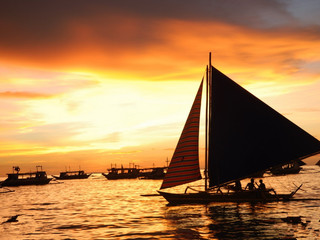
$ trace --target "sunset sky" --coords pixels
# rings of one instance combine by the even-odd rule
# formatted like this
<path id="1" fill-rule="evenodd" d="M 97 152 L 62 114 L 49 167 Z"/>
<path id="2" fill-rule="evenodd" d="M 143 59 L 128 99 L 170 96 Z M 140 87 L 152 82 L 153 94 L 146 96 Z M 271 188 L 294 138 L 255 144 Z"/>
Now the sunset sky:
<path id="1" fill-rule="evenodd" d="M 126 166 L 133 163 L 142 167 L 164 166 L 167 158 L 171 158 L 201 80 L 204 75 L 209 51 L 213 54 L 212 61 L 214 66 L 315 137 L 320 139 L 320 1 L 316 0 L 215 0 L 163 0 L 159 1 L 145 0 L 61 0 L 47 1 L 3 0 L 0 9 L 0 175 L 5 176 L 16 164 L 24 171 L 35 170 L 35 165 L 41 165 L 50 174 L 58 173 L 67 167 L 76 170 L 105 172 L 111 163 Z"/>

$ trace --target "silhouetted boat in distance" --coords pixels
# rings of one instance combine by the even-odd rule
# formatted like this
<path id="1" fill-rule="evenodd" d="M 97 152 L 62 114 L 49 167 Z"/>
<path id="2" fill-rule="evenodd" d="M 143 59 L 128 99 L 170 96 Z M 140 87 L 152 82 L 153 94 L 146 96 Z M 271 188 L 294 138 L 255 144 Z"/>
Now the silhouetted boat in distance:
<path id="1" fill-rule="evenodd" d="M 163 179 L 165 175 L 165 173 L 167 169 L 167 167 L 154 167 L 150 168 L 145 168 L 141 169 L 139 176 L 140 179 Z"/>
<path id="2" fill-rule="evenodd" d="M 84 170 L 80 170 L 78 171 L 70 171 L 60 172 L 60 174 L 59 176 L 53 175 L 53 177 L 59 180 L 63 180 L 80 179 L 86 179 L 92 174 L 88 174 L 83 171 Z"/>
<path id="3" fill-rule="evenodd" d="M 302 167 L 300 166 L 306 164 L 301 161 L 294 161 L 283 165 L 270 168 L 270 173 L 273 175 L 282 175 L 293 174 L 297 174 L 301 171 Z"/>
<path id="4" fill-rule="evenodd" d="M 2 182 L 1 185 L 4 186 L 13 186 L 34 185 L 44 185 L 49 183 L 52 179 L 53 178 L 48 178 L 46 172 L 42 170 L 42 166 L 36 166 L 36 171 L 34 172 L 20 173 L 20 169 L 18 166 L 14 166 L 13 169 L 13 173 L 9 173 L 6 175 L 8 175 L 7 179 Z M 40 167 L 40 171 L 38 170 Z"/>
<path id="5" fill-rule="evenodd" d="M 163 192 L 162 189 L 174 187 L 201 179 L 199 164 L 199 132 L 200 112 L 203 80 L 202 81 L 182 132 L 159 192 L 169 203 L 174 204 L 207 203 L 212 202 L 260 202 L 289 201 L 300 187 L 288 194 L 278 194 L 272 189 L 259 189 L 245 190 L 241 186 L 241 181 L 259 172 L 264 171 L 276 166 L 281 166 L 295 160 L 300 160 L 320 153 L 320 142 L 315 138 L 290 121 L 212 66 L 210 53 L 206 74 L 206 111 L 205 143 L 206 147 L 205 154 L 205 185 L 204 190 L 191 192 L 187 192 L 188 188 L 182 193 Z M 230 184 L 240 185 L 231 192 Z"/>
<path id="6" fill-rule="evenodd" d="M 163 179 L 166 171 L 167 167 L 162 167 L 142 168 L 138 168 L 137 166 L 133 165 L 129 165 L 129 168 L 124 168 L 122 165 L 121 168 L 112 167 L 108 169 L 108 173 L 102 173 L 103 176 L 110 180 L 123 179 L 137 179 L 135 178 L 144 179 Z"/>
<path id="7" fill-rule="evenodd" d="M 102 175 L 106 177 L 108 180 L 127 179 L 134 179 L 139 177 L 140 171 L 136 166 L 130 167 L 132 165 L 129 165 L 129 168 L 124 168 L 122 165 L 121 168 L 112 167 L 109 169 L 107 175 L 106 173 L 102 173 Z"/>

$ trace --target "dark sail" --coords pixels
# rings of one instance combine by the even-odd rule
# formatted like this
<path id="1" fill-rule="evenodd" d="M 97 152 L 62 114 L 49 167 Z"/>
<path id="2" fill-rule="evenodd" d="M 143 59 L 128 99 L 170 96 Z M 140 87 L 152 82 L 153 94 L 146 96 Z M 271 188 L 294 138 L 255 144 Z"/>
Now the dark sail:
<path id="1" fill-rule="evenodd" d="M 211 114 L 209 132 L 208 170 L 210 186 L 216 186 L 237 179 L 243 178 L 273 166 L 286 163 L 292 160 L 300 159 L 320 152 L 320 142 L 315 138 L 277 112 L 213 67 L 212 67 L 210 96 L 211 94 Z"/>
<path id="2" fill-rule="evenodd" d="M 200 115 L 201 103 L 202 89 L 203 81 L 202 81 L 184 127 L 177 145 L 169 166 L 160 189 L 168 188 L 179 185 L 195 181 L 201 179 L 199 164 L 198 144 L 199 142 L 199 127 Z"/>

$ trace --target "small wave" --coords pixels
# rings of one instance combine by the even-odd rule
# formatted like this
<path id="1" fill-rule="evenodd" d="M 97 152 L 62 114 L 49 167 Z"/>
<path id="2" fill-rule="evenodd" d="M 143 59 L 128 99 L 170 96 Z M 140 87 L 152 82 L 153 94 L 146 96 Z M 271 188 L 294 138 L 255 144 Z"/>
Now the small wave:
<path id="1" fill-rule="evenodd" d="M 136 233 L 133 233 L 119 234 L 114 237 L 122 238 L 126 239 L 126 237 L 130 237 L 130 240 L 141 239 L 159 239 L 159 237 L 163 238 L 166 237 L 170 238 L 177 234 L 176 233 L 175 231 L 157 231 L 155 232 Z"/>
<path id="2" fill-rule="evenodd" d="M 37 205 L 44 206 L 57 204 L 55 203 L 47 202 L 49 203 L 44 202 L 46 203 L 34 203 L 29 205 Z"/>
<path id="3" fill-rule="evenodd" d="M 54 228 L 59 230 L 72 229 L 77 229 L 86 230 L 102 228 L 122 228 L 116 225 L 105 224 L 91 225 L 76 224 L 74 225 L 64 225 Z"/>

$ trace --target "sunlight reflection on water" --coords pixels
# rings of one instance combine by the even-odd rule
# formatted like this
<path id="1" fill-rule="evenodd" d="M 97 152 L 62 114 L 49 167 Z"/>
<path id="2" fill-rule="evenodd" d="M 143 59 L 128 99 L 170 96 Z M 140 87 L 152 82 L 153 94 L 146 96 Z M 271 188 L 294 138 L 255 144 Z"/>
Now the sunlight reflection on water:
<path id="1" fill-rule="evenodd" d="M 13 193 L 0 194 L 0 221 L 3 222 L 11 216 L 19 214 L 18 222 L 0 224 L 0 239 L 233 239 L 271 239 L 298 238 L 316 239 L 320 237 L 320 212 L 319 201 L 306 201 L 260 204 L 253 204 L 214 203 L 207 205 L 197 205 L 167 206 L 167 202 L 162 197 L 142 197 L 141 194 L 155 193 L 161 184 L 161 180 L 123 180 L 109 181 L 103 177 L 81 180 L 70 180 L 60 184 L 51 184 L 43 186 L 33 186 L 15 187 Z M 302 191 L 297 193 L 297 197 L 319 197 L 320 189 L 319 182 L 320 168 L 315 166 L 305 166 L 301 174 L 281 177 L 264 177 L 265 182 L 275 188 L 284 191 L 292 191 L 286 187 L 287 183 L 304 183 Z M 301 222 L 296 223 L 286 222 L 282 220 L 291 216 L 301 216 Z"/>

